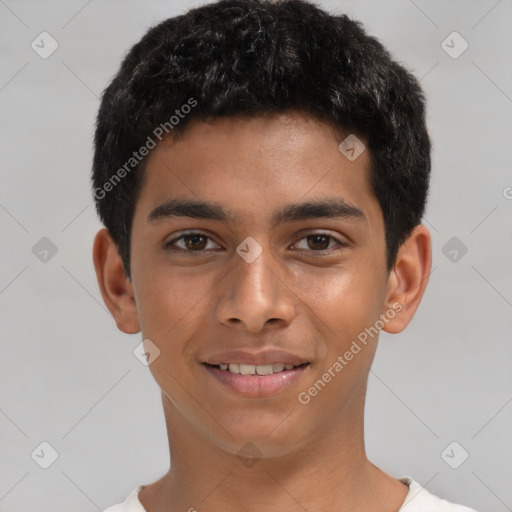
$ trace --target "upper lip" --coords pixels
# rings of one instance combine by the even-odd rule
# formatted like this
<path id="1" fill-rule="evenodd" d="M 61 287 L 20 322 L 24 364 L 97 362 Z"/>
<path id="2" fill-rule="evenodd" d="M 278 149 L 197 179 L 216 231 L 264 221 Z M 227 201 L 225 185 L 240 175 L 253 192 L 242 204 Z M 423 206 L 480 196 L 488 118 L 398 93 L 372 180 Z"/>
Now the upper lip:
<path id="1" fill-rule="evenodd" d="M 308 360 L 294 354 L 281 350 L 261 350 L 257 352 L 239 349 L 218 353 L 208 358 L 202 362 L 211 365 L 217 365 L 231 363 L 254 365 L 261 365 L 282 363 L 297 366 L 309 362 Z"/>

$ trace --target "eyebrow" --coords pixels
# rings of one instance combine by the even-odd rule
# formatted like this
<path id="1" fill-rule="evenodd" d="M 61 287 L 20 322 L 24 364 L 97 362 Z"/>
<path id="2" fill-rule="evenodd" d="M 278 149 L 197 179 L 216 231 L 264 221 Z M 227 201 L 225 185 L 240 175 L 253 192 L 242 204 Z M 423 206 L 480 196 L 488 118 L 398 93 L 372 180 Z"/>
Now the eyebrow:
<path id="1" fill-rule="evenodd" d="M 328 198 L 319 200 L 286 205 L 274 212 L 271 220 L 274 225 L 285 222 L 322 218 L 343 218 L 367 221 L 366 217 L 360 209 L 347 203 L 342 198 Z M 231 213 L 218 203 L 183 199 L 173 199 L 156 207 L 147 217 L 147 223 L 153 223 L 165 219 L 176 217 L 184 217 L 215 220 L 231 223 L 236 220 L 236 216 Z"/>

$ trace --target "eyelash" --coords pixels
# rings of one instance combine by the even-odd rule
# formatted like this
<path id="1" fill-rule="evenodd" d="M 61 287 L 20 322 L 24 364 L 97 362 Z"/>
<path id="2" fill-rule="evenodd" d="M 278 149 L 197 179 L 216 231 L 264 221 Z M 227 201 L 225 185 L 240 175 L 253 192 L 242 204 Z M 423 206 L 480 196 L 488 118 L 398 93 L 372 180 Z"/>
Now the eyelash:
<path id="1" fill-rule="evenodd" d="M 188 253 L 195 253 L 200 254 L 208 251 L 206 249 L 196 250 L 184 249 L 176 246 L 176 242 L 183 239 L 197 235 L 204 237 L 210 240 L 213 239 L 204 233 L 197 231 L 185 233 L 177 237 L 166 243 L 165 242 L 164 248 L 172 251 L 180 251 Z M 310 236 L 324 236 L 332 240 L 336 241 L 338 245 L 338 249 L 332 248 L 320 250 L 308 249 L 300 249 L 297 251 L 303 253 L 307 251 L 321 254 L 329 254 L 334 251 L 340 250 L 349 246 L 349 244 L 343 242 L 328 233 L 322 232 L 317 232 L 313 233 L 308 233 L 298 241 L 304 240 Z"/>

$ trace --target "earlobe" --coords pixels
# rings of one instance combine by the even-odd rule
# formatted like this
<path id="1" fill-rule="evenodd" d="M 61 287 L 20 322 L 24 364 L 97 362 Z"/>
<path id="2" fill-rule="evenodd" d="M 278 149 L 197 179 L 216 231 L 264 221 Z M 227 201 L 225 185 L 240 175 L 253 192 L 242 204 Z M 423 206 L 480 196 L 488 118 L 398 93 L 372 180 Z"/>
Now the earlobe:
<path id="1" fill-rule="evenodd" d="M 417 225 L 399 249 L 394 267 L 391 271 L 388 279 L 385 302 L 385 313 L 393 310 L 396 314 L 384 325 L 383 330 L 390 333 L 398 333 L 405 329 L 413 317 L 420 303 L 426 288 L 431 270 L 431 237 L 427 228 L 423 225 Z"/>
<path id="2" fill-rule="evenodd" d="M 117 326 L 121 331 L 131 335 L 140 332 L 140 327 L 132 285 L 126 274 L 116 245 L 107 228 L 102 228 L 95 236 L 93 247 L 93 260 L 99 287 L 105 304 L 113 316 Z"/>

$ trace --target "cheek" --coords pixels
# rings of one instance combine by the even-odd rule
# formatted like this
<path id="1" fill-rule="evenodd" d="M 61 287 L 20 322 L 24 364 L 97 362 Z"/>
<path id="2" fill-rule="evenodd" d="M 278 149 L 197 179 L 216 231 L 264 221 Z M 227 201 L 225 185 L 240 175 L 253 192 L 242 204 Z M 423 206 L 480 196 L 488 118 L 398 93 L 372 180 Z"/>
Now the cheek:
<path id="1" fill-rule="evenodd" d="M 136 292 L 137 305 L 143 338 L 150 339 L 160 350 L 159 356 L 149 367 L 155 379 L 163 389 L 170 389 L 176 386 L 169 374 L 176 378 L 179 382 L 183 382 L 191 364 L 196 364 L 194 360 L 197 340 L 201 339 L 197 332 L 203 325 L 208 316 L 209 298 L 216 281 L 213 276 L 201 275 L 185 268 L 173 268 L 169 265 L 157 265 L 153 264 L 147 272 L 137 272 L 138 286 Z"/>
<path id="2" fill-rule="evenodd" d="M 331 268 L 322 272 L 317 272 L 314 276 L 310 274 L 298 280 L 301 298 L 315 314 L 311 316 L 312 320 L 316 317 L 325 325 L 328 338 L 335 338 L 332 342 L 339 349 L 349 342 L 368 326 L 373 324 L 378 318 L 382 306 L 384 285 L 381 278 L 371 269 L 375 267 L 373 263 L 363 261 L 358 266 L 354 265 L 338 270 Z"/>
<path id="3" fill-rule="evenodd" d="M 169 337 L 176 326 L 193 318 L 196 311 L 201 309 L 208 287 L 206 280 L 189 276 L 182 276 L 183 272 L 178 269 L 172 269 L 171 266 L 157 265 L 153 263 L 140 266 L 136 273 L 137 282 L 136 295 L 137 306 L 143 336 L 161 338 L 165 341 Z"/>
<path id="4" fill-rule="evenodd" d="M 183 382 L 186 376 L 183 361 L 186 341 L 193 337 L 200 305 L 200 297 L 191 288 L 190 282 L 174 279 L 163 272 L 158 272 L 158 279 L 148 279 L 139 286 L 137 298 L 138 304 L 139 317 L 143 338 L 148 339 L 158 348 L 158 356 L 148 367 L 158 385 L 172 397 L 179 396 L 179 382 Z"/>

